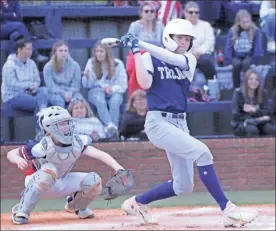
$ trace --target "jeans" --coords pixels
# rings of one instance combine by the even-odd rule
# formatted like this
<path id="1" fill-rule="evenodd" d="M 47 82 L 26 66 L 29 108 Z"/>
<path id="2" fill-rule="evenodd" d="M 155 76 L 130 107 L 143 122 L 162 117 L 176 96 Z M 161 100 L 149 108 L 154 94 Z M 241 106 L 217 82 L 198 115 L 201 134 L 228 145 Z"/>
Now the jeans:
<path id="1" fill-rule="evenodd" d="M 235 58 L 237 57 L 233 58 L 232 63 L 233 67 L 232 71 L 233 85 L 234 88 L 239 88 L 241 83 L 240 78 L 241 72 L 243 71 L 244 73 L 249 69 L 252 62 L 252 58 L 251 57 L 239 58 Z"/>
<path id="2" fill-rule="evenodd" d="M 262 18 L 262 24 L 261 22 L 263 32 L 266 34 L 268 41 L 275 41 L 275 14 L 271 15 L 268 15 Z"/>
<path id="3" fill-rule="evenodd" d="M 36 115 L 39 110 L 48 106 L 48 89 L 45 87 L 39 87 L 35 95 L 31 95 L 27 93 L 23 93 L 18 95 L 11 99 L 6 102 L 8 104 L 14 109 L 18 110 L 33 111 L 34 111 L 36 128 L 36 132 L 40 131 L 39 125 L 38 125 L 37 121 L 38 117 Z"/>
<path id="4" fill-rule="evenodd" d="M 215 74 L 216 75 L 217 75 L 214 63 L 214 59 L 211 54 L 206 54 L 208 53 L 200 55 L 200 56 L 197 62 L 197 68 L 203 73 L 207 80 L 208 79 L 213 79 Z"/>
<path id="5" fill-rule="evenodd" d="M 14 45 L 14 36 L 11 36 L 12 34 L 23 35 L 25 40 L 30 40 L 31 38 L 30 34 L 27 28 L 23 22 L 19 21 L 6 21 L 0 24 L 1 34 L 1 39 L 10 39 L 10 53 L 11 53 L 15 52 Z M 33 52 L 34 56 L 37 56 L 38 51 L 34 49 Z"/>
<path id="6" fill-rule="evenodd" d="M 104 124 L 105 125 L 112 123 L 116 125 L 118 128 L 120 117 L 120 107 L 123 102 L 123 94 L 121 93 L 114 93 L 110 96 L 106 95 L 103 89 L 101 88 L 94 88 L 89 91 L 88 96 L 88 101 L 93 104 L 96 108 L 98 113 L 99 118 Z"/>
<path id="7" fill-rule="evenodd" d="M 63 95 L 59 94 L 50 93 L 48 97 L 49 103 L 52 106 L 59 106 L 63 108 L 64 108 L 67 106 L 65 105 L 71 103 L 69 102 L 70 103 L 65 102 L 65 99 Z M 77 92 L 75 93 L 74 93 L 71 99 L 72 101 L 75 97 L 76 98 L 82 99 L 84 97 L 80 94 L 82 93 Z"/>

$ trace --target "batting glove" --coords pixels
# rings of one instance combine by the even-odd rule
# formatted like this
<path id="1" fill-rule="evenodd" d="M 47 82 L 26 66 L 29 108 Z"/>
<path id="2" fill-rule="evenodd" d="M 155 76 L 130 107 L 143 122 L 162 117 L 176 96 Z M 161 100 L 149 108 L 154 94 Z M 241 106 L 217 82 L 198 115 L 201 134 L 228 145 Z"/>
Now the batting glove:
<path id="1" fill-rule="evenodd" d="M 124 47 L 126 47 L 130 48 L 133 54 L 139 53 L 140 52 L 140 48 L 138 44 L 138 39 L 131 34 L 129 33 L 125 34 L 125 35 L 121 37 L 121 43 L 122 43 Z"/>

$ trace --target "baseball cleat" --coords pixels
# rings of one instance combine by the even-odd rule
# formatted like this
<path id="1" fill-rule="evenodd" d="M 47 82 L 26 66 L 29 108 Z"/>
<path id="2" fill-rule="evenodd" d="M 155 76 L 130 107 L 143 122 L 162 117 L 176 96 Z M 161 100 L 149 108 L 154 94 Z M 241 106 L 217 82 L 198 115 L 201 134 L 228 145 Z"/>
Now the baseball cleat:
<path id="1" fill-rule="evenodd" d="M 70 213 L 74 213 L 81 219 L 90 219 L 95 217 L 94 212 L 93 214 L 92 210 L 88 209 L 89 208 L 77 210 L 73 210 L 68 207 L 68 203 L 73 200 L 73 197 L 72 196 L 68 196 L 67 199 L 67 201 L 65 205 L 65 210 Z"/>
<path id="2" fill-rule="evenodd" d="M 152 224 L 158 224 L 158 222 L 154 219 L 152 217 L 148 212 L 147 210 L 147 206 L 145 205 L 140 205 L 136 202 L 135 197 L 134 195 L 133 197 L 132 197 L 125 201 L 124 202 L 121 207 L 125 212 L 128 215 L 133 215 L 137 217 L 141 220 L 141 224 L 143 225 Z"/>
<path id="3" fill-rule="evenodd" d="M 27 214 L 20 213 L 20 214 L 13 213 L 12 216 L 12 222 L 17 225 L 28 224 L 29 220 L 28 222 L 28 218 Z"/>
<path id="4" fill-rule="evenodd" d="M 232 227 L 241 227 L 248 223 L 252 222 L 258 215 L 258 213 L 257 211 L 253 211 L 249 212 L 250 211 L 244 211 L 231 202 L 229 200 L 223 212 L 223 223 L 225 228 Z"/>

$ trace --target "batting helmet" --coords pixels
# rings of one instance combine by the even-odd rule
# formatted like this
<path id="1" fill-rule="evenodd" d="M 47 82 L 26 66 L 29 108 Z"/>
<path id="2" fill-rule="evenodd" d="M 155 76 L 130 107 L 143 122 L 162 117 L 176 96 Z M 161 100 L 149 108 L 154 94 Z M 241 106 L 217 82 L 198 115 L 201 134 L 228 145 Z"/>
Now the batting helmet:
<path id="1" fill-rule="evenodd" d="M 171 35 L 187 35 L 192 37 L 193 40 L 195 36 L 193 26 L 190 21 L 183 19 L 173 19 L 168 23 L 164 29 L 163 34 L 162 41 L 163 39 L 163 45 L 168 49 L 171 51 L 175 51 L 177 49 L 178 45 L 172 38 Z M 191 39 L 190 45 L 187 51 L 191 49 L 192 45 L 192 41 Z"/>

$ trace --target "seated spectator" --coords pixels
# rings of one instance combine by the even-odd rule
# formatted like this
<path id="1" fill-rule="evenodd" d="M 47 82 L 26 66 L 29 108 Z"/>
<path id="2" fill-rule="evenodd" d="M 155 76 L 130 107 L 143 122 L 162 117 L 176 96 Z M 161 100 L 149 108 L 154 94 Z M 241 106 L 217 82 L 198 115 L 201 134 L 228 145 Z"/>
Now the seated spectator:
<path id="1" fill-rule="evenodd" d="M 44 79 L 46 87 L 49 89 L 49 102 L 51 105 L 58 106 L 65 108 L 71 101 L 75 97 L 81 98 L 82 96 L 80 92 L 81 82 L 81 69 L 79 64 L 70 56 L 68 44 L 64 41 L 59 40 L 55 43 L 52 48 L 52 56 L 50 61 L 46 63 L 43 69 Z"/>
<path id="2" fill-rule="evenodd" d="M 162 22 L 158 21 L 156 18 L 156 5 L 150 2 L 142 2 L 140 6 L 140 10 L 139 11 L 141 19 L 131 23 L 130 27 L 128 32 L 131 33 L 138 38 L 143 41 L 155 44 L 161 46 L 162 44 L 162 35 L 164 27 Z M 134 55 L 130 51 L 127 58 L 127 71 L 129 79 L 129 96 L 135 89 L 141 89 L 136 79 L 136 72 L 135 68 Z M 145 53 L 141 49 L 141 54 Z"/>
<path id="3" fill-rule="evenodd" d="M 233 65 L 232 76 L 234 88 L 240 88 L 240 75 L 241 71 L 246 72 L 250 68 L 251 64 L 258 65 L 261 57 L 264 55 L 262 37 L 261 33 L 257 26 L 252 22 L 251 15 L 245 10 L 243 9 L 238 11 L 235 19 L 235 23 L 230 29 L 227 36 L 224 53 L 224 65 Z"/>
<path id="4" fill-rule="evenodd" d="M 47 88 L 43 87 L 40 87 L 41 81 L 38 69 L 34 61 L 30 59 L 32 52 L 32 43 L 27 40 L 26 41 L 22 35 L 15 40 L 15 46 L 16 54 L 10 54 L 7 59 L 2 69 L 2 85 L 1 87 L 2 99 L 4 103 L 9 105 L 13 109 L 18 110 L 22 110 L 34 112 L 35 117 L 36 131 L 37 134 L 36 139 L 40 139 L 43 135 L 37 123 L 37 119 L 36 115 L 41 109 L 47 108 L 48 104 L 48 100 L 47 96 L 48 92 Z"/>
<path id="5" fill-rule="evenodd" d="M 132 34 L 136 37 L 143 41 L 155 44 L 161 46 L 162 44 L 162 35 L 164 27 L 162 22 L 158 21 L 156 18 L 156 9 L 152 3 L 149 2 L 145 2 L 140 5 L 139 16 L 140 14 L 140 19 L 131 23 L 128 32 Z"/>
<path id="6" fill-rule="evenodd" d="M 125 137 L 126 138 L 134 137 L 141 138 L 146 138 L 146 133 L 145 135 L 144 129 L 145 119 L 147 111 L 147 107 L 146 92 L 142 90 L 135 90 L 129 98 L 127 108 L 122 118 L 120 129 L 120 135 Z"/>
<path id="7" fill-rule="evenodd" d="M 96 142 L 102 139 L 106 139 L 107 137 L 107 133 L 106 135 L 105 129 L 101 121 L 96 117 L 92 111 L 90 106 L 84 98 L 74 98 L 76 99 L 72 100 L 68 107 L 68 112 L 72 115 L 73 119 L 74 126 L 74 132 L 81 137 L 81 138 L 85 145 L 88 145 L 92 143 L 92 142 Z"/>
<path id="8" fill-rule="evenodd" d="M 264 32 L 265 33 L 268 40 L 267 47 L 267 51 L 270 52 L 275 52 L 275 11 L 276 13 L 275 6 L 275 1 L 265 1 L 263 0 L 261 4 L 260 13 L 261 23 L 261 27 Z"/>
<path id="9" fill-rule="evenodd" d="M 10 39 L 11 41 L 11 48 L 14 48 L 13 47 L 15 37 L 22 35 L 23 35 L 25 40 L 30 40 L 31 37 L 26 26 L 25 25 L 22 21 L 22 17 L 20 4 L 19 0 L 1 0 L 0 5 L 0 12 L 1 10 L 0 19 L 0 23 L 1 39 Z M 48 57 L 41 55 L 35 48 L 33 51 L 33 58 L 38 62 L 44 62 L 48 60 Z M 11 53 L 13 53 L 13 49 L 12 51 Z"/>
<path id="10" fill-rule="evenodd" d="M 184 13 L 185 19 L 189 20 L 193 25 L 195 33 L 195 38 L 193 42 L 193 45 L 190 51 L 193 53 L 197 60 L 197 67 L 204 75 L 208 80 L 211 79 L 216 75 L 216 71 L 214 63 L 214 57 L 211 55 L 214 51 L 215 40 L 214 31 L 212 27 L 209 22 L 205 21 L 199 19 L 199 15 L 200 13 L 198 3 L 191 1 L 185 4 Z"/>
<path id="11" fill-rule="evenodd" d="M 137 0 L 109 0 L 109 4 L 111 4 L 115 7 L 121 7 L 136 6 L 137 4 Z"/>
<path id="12" fill-rule="evenodd" d="M 249 137 L 261 135 L 273 135 L 273 126 L 271 122 L 267 91 L 263 89 L 260 83 L 260 78 L 259 73 L 252 69 L 248 69 L 244 76 L 244 83 L 243 87 L 235 90 L 233 95 L 232 102 L 232 112 L 233 118 L 231 122 L 235 135 L 240 136 L 247 136 Z"/>
<path id="13" fill-rule="evenodd" d="M 82 78 L 82 83 L 84 88 L 89 88 L 88 97 L 88 101 L 96 107 L 99 118 L 108 128 L 109 132 L 116 133 L 118 136 L 118 127 L 120 119 L 120 106 L 122 105 L 124 98 L 124 94 L 127 89 L 127 76 L 126 71 L 124 65 L 122 61 L 113 57 L 112 48 L 107 47 L 102 45 L 99 40 L 96 44 L 92 52 L 92 57 L 88 61 L 85 68 L 84 74 Z"/>

